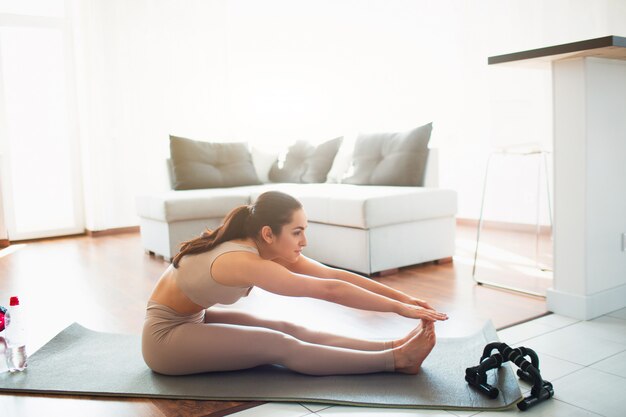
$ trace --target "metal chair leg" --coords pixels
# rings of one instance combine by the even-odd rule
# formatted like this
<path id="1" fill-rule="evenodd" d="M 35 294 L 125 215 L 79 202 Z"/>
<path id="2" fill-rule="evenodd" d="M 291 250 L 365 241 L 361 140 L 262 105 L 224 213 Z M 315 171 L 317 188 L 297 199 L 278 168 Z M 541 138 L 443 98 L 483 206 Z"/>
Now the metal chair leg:
<path id="1" fill-rule="evenodd" d="M 480 236 L 482 226 L 483 218 L 483 213 L 485 201 L 488 175 L 491 159 L 494 154 L 490 154 L 487 161 L 484 179 L 483 185 L 483 189 L 481 201 L 481 205 L 478 224 L 475 251 L 472 272 L 472 277 L 475 282 L 479 283 L 475 277 L 477 258 Z"/>

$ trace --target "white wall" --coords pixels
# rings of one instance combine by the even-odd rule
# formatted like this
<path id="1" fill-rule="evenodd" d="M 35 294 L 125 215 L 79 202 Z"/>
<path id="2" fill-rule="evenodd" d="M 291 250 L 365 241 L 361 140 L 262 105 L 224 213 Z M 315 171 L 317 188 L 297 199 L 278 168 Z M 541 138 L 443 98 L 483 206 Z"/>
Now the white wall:
<path id="1" fill-rule="evenodd" d="M 332 0 L 312 1 L 274 0 L 188 1 L 163 0 L 86 0 L 73 2 L 77 61 L 79 70 L 79 103 L 88 229 L 96 230 L 137 224 L 133 196 L 167 188 L 162 160 L 168 155 L 168 134 L 213 141 L 242 140 L 276 147 L 298 139 L 321 141 L 343 134 L 376 130 L 404 130 L 425 122 L 434 121 L 432 145 L 440 149 L 440 186 L 459 191 L 459 217 L 477 218 L 486 159 L 492 147 L 532 141 L 549 148 L 552 134 L 549 68 L 529 70 L 487 65 L 488 56 L 608 35 L 626 35 L 626 10 L 616 1 L 499 1 Z M 536 180 L 524 173 L 536 171 L 532 160 L 501 162 L 486 217 L 493 220 L 534 224 Z"/>

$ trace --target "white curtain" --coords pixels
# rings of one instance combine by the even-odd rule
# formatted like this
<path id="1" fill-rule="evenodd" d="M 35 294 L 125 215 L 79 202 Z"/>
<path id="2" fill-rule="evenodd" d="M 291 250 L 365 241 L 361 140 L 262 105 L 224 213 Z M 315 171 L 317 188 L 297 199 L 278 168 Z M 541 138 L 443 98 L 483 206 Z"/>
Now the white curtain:
<path id="1" fill-rule="evenodd" d="M 50 1 L 0 2 L 0 121 L 0 147 L 3 158 L 1 176 L 4 201 L 2 215 L 9 239 L 15 240 L 80 233 L 84 230 L 75 115 L 73 64 L 68 22 L 65 16 L 64 1 Z"/>

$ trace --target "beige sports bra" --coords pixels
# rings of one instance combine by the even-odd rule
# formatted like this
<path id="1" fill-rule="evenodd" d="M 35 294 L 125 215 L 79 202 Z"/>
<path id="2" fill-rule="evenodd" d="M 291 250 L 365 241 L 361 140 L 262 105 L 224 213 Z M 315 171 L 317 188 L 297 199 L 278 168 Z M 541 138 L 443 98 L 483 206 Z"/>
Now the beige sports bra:
<path id="1" fill-rule="evenodd" d="M 225 253 L 241 251 L 254 253 L 258 255 L 258 250 L 253 247 L 233 242 L 224 242 L 207 252 L 184 256 L 179 263 L 178 269 L 171 266 L 170 272 L 181 291 L 191 300 L 202 307 L 207 308 L 215 304 L 232 304 L 249 293 L 252 287 L 236 287 L 223 285 L 214 280 L 211 274 L 211 268 L 214 261 L 221 255 Z"/>

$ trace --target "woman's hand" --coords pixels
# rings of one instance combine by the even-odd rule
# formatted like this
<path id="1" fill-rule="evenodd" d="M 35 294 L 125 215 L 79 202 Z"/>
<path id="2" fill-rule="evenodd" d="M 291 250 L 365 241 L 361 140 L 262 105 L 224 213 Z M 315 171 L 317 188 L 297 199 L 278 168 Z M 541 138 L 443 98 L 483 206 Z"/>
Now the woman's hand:
<path id="1" fill-rule="evenodd" d="M 444 313 L 438 312 L 431 308 L 427 308 L 419 305 L 415 305 L 404 303 L 399 313 L 401 315 L 405 317 L 412 318 L 421 319 L 429 321 L 440 321 L 447 320 L 448 316 Z M 425 303 L 429 307 L 429 306 Z"/>
<path id="2" fill-rule="evenodd" d="M 434 310 L 434 308 L 429 305 L 426 301 L 414 297 L 410 297 L 406 302 L 407 304 L 419 306 L 429 310 Z"/>

